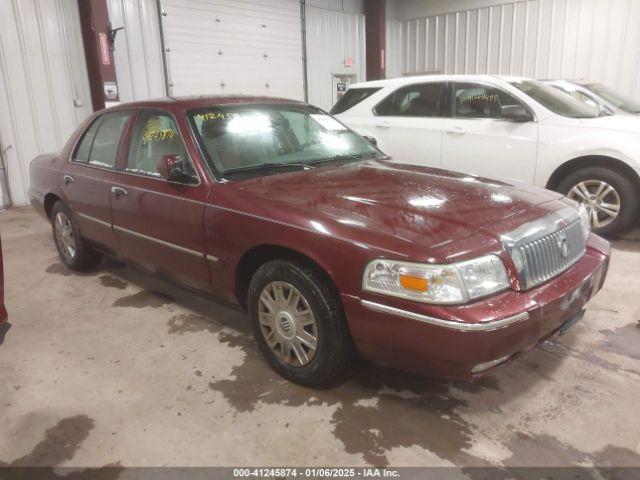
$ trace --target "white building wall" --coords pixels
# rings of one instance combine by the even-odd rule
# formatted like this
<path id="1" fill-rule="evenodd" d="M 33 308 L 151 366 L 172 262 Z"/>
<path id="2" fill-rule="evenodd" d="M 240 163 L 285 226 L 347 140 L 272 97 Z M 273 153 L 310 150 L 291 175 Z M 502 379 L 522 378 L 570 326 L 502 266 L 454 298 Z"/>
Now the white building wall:
<path id="1" fill-rule="evenodd" d="M 116 34 L 113 51 L 120 101 L 126 102 L 166 96 L 163 60 L 160 34 L 158 4 L 156 0 L 107 0 L 109 19 L 113 28 L 125 27 Z"/>
<path id="2" fill-rule="evenodd" d="M 308 88 L 308 102 L 327 110 L 333 106 L 333 74 L 340 74 L 355 75 L 358 82 L 366 80 L 365 27 L 364 14 L 359 11 L 359 6 L 354 5 L 351 10 L 335 10 L 327 7 L 332 7 L 331 2 L 327 2 L 326 7 L 322 8 L 307 4 L 306 9 L 307 76 Z M 352 67 L 347 67 L 344 63 L 346 58 L 352 58 L 354 62 Z M 316 0 L 314 4 L 322 4 Z"/>
<path id="3" fill-rule="evenodd" d="M 2 0 L 0 4 L 0 139 L 8 172 L 10 190 L 14 205 L 28 204 L 29 162 L 39 154 L 59 150 L 79 123 L 92 113 L 92 108 L 77 4 L 77 0 Z"/>
<path id="4" fill-rule="evenodd" d="M 403 54 L 401 73 L 415 73 L 425 71 L 438 71 L 444 73 L 489 73 L 521 75 L 539 78 L 563 78 L 586 79 L 607 84 L 632 97 L 640 99 L 640 28 L 640 2 L 633 0 L 528 0 L 512 2 L 482 0 L 478 1 L 462 0 L 449 1 L 435 0 L 431 2 L 406 1 L 397 4 L 396 15 L 402 24 L 401 47 Z"/>

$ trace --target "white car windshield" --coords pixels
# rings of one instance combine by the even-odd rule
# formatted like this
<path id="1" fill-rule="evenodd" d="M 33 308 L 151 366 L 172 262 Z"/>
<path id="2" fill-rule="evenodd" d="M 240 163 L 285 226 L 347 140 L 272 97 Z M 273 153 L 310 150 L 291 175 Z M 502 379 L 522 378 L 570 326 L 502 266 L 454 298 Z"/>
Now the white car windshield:
<path id="1" fill-rule="evenodd" d="M 562 116 L 574 118 L 591 118 L 598 117 L 600 113 L 598 108 L 581 102 L 550 86 L 541 82 L 530 80 L 518 80 L 509 82 L 509 83 L 551 111 Z"/>

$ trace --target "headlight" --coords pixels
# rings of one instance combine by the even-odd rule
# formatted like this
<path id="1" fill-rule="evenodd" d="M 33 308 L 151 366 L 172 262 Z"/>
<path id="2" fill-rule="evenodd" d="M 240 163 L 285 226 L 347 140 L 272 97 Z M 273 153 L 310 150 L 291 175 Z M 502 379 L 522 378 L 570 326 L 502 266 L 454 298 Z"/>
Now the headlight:
<path id="1" fill-rule="evenodd" d="M 473 260 L 445 265 L 431 265 L 380 259 L 370 262 L 365 269 L 363 280 L 363 290 L 429 303 L 444 304 L 459 304 L 509 288 L 509 280 L 504 265 L 497 255 L 489 255 Z"/>
<path id="2" fill-rule="evenodd" d="M 585 242 L 588 237 L 591 231 L 590 215 L 589 211 L 585 206 L 581 204 L 578 209 L 579 216 Z"/>

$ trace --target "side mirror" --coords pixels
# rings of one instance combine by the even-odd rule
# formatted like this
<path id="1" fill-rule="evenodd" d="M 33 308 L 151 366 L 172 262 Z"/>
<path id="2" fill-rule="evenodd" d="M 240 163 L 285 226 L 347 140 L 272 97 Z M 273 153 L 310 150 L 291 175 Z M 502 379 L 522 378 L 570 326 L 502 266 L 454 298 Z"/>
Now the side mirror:
<path id="1" fill-rule="evenodd" d="M 157 166 L 157 170 L 163 178 L 164 178 L 168 181 L 189 184 L 194 183 L 194 177 L 184 171 L 184 164 L 179 155 L 168 154 L 161 157 Z"/>
<path id="2" fill-rule="evenodd" d="M 522 105 L 507 105 L 501 107 L 501 111 L 503 118 L 516 122 L 525 122 L 532 121 L 533 117 L 531 113 Z"/>
<path id="3" fill-rule="evenodd" d="M 375 137 L 369 136 L 363 136 L 368 142 L 375 146 L 377 146 L 378 145 L 377 140 Z"/>

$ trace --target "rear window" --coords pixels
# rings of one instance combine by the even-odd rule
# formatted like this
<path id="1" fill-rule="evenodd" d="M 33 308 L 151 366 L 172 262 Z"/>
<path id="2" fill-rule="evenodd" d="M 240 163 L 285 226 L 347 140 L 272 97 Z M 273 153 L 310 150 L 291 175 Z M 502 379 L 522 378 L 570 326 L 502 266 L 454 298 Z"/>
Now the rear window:
<path id="1" fill-rule="evenodd" d="M 381 88 L 351 88 L 342 96 L 330 111 L 331 114 L 339 114 L 353 107 L 378 91 Z"/>

